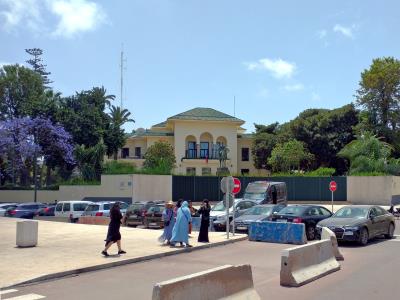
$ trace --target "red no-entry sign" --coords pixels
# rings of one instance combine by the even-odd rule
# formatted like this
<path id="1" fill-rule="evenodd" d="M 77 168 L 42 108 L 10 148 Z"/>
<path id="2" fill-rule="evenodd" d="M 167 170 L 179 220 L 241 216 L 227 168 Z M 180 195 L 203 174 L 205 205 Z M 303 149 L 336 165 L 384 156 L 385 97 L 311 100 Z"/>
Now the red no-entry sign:
<path id="1" fill-rule="evenodd" d="M 232 190 L 233 195 L 234 194 L 238 194 L 240 192 L 241 188 L 241 183 L 239 179 L 237 178 L 233 178 L 234 182 L 234 186 Z"/>
<path id="2" fill-rule="evenodd" d="M 335 192 L 337 189 L 337 183 L 335 181 L 331 181 L 329 185 L 329 188 L 331 192 Z"/>

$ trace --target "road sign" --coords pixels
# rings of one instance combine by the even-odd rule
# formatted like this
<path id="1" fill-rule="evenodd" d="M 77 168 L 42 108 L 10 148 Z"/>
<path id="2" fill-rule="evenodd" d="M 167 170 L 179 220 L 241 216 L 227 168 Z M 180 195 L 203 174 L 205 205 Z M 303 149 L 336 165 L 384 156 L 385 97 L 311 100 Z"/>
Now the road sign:
<path id="1" fill-rule="evenodd" d="M 335 181 L 331 181 L 329 185 L 329 188 L 331 192 L 335 192 L 337 189 L 337 183 Z"/>
<path id="2" fill-rule="evenodd" d="M 241 183 L 239 179 L 237 178 L 233 178 L 234 184 L 234 188 L 233 186 L 232 193 L 234 194 L 238 194 L 240 192 L 241 188 Z"/>
<path id="3" fill-rule="evenodd" d="M 221 190 L 225 195 L 227 192 L 228 191 L 232 191 L 234 188 L 234 181 L 233 177 L 229 176 L 230 177 L 223 177 L 221 180 Z"/>

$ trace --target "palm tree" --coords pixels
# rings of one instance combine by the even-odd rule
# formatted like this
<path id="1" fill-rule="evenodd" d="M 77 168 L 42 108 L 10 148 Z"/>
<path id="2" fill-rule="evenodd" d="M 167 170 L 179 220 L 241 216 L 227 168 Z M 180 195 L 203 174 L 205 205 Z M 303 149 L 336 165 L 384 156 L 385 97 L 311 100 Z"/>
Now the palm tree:
<path id="1" fill-rule="evenodd" d="M 124 146 L 126 139 L 124 131 L 122 127 L 125 123 L 132 122 L 136 122 L 130 118 L 131 114 L 127 109 L 121 109 L 121 107 L 117 107 L 113 105 L 110 108 L 109 118 L 110 122 L 109 127 L 105 136 L 105 141 L 107 145 L 108 151 L 109 156 L 112 152 L 114 160 L 117 160 L 118 154 L 119 149 Z"/>
<path id="2" fill-rule="evenodd" d="M 110 107 L 111 103 L 111 101 L 115 100 L 115 95 L 107 95 L 107 93 L 106 89 L 102 86 L 103 87 L 95 87 L 91 90 L 91 94 L 93 95 L 95 99 L 101 99 L 101 103 L 103 103 L 109 107 Z"/>
<path id="3" fill-rule="evenodd" d="M 131 113 L 126 109 L 121 109 L 121 107 L 112 105 L 110 109 L 109 117 L 110 115 L 112 125 L 116 127 L 120 127 L 124 125 L 125 123 L 130 122 L 135 122 L 134 120 L 129 118 L 131 115 Z"/>

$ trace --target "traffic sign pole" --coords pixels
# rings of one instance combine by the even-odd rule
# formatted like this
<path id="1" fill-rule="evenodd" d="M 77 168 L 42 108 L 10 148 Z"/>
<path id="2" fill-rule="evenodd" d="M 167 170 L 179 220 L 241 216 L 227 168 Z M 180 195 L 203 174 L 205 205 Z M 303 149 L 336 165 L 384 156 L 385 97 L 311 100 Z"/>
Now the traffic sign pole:
<path id="1" fill-rule="evenodd" d="M 230 193 L 229 184 L 229 180 L 227 180 L 225 181 L 226 185 L 225 201 L 226 211 L 226 231 L 227 239 L 229 239 L 229 203 Z"/>
<path id="2" fill-rule="evenodd" d="M 332 196 L 331 201 L 332 213 L 334 213 L 333 210 L 334 197 L 334 193 L 335 192 L 331 191 Z"/>
<path id="3" fill-rule="evenodd" d="M 336 192 L 337 187 L 337 183 L 335 181 L 331 181 L 329 184 L 329 188 L 331 192 L 331 204 L 332 214 L 333 212 L 334 196 L 334 194 L 335 190 Z"/>
<path id="4" fill-rule="evenodd" d="M 233 212 L 232 227 L 232 235 L 235 236 L 235 214 L 236 212 L 234 206 L 233 207 Z M 232 194 L 233 200 L 233 204 L 235 200 L 235 194 Z"/>

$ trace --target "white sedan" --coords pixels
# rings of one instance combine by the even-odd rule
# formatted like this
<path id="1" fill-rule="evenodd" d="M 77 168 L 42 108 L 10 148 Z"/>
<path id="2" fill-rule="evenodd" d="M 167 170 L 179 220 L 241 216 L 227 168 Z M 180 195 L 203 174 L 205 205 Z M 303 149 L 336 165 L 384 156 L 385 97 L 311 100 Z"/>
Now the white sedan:
<path id="1" fill-rule="evenodd" d="M 0 217 L 4 217 L 5 215 L 6 210 L 10 207 L 18 205 L 17 203 L 3 203 L 1 204 L 0 205 Z"/>

